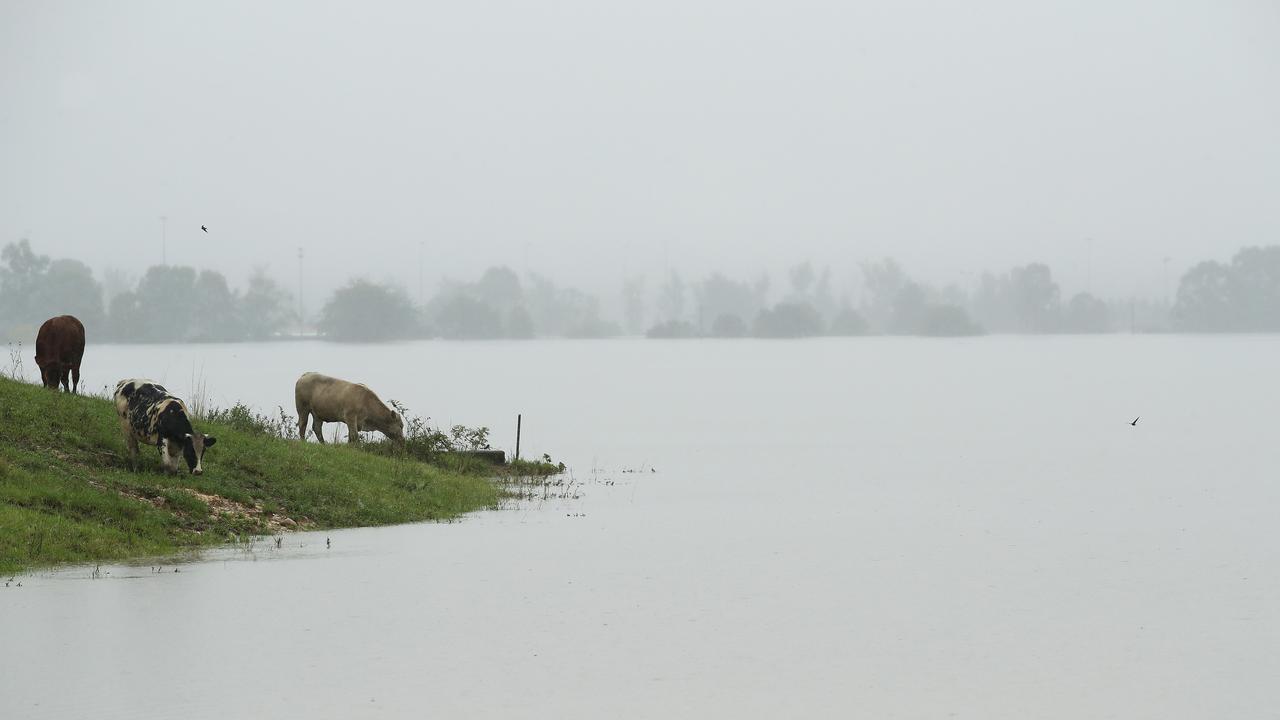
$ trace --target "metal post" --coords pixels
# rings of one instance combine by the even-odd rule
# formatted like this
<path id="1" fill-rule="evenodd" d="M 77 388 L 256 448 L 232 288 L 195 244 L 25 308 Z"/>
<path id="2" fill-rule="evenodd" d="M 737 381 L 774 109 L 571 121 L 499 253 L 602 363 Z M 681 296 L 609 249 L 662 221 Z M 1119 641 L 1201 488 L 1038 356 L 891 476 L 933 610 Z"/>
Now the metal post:
<path id="1" fill-rule="evenodd" d="M 522 422 L 522 417 L 519 413 L 517 416 L 517 433 L 515 455 L 516 460 L 520 459 L 521 428 Z"/>

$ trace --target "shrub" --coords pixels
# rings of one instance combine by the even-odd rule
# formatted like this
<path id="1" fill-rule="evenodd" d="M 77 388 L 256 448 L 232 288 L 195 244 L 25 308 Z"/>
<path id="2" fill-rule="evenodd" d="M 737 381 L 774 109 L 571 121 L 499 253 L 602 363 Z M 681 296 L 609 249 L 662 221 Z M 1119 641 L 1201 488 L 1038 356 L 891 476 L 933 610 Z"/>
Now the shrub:
<path id="1" fill-rule="evenodd" d="M 719 338 L 737 338 L 744 337 L 747 333 L 747 327 L 745 322 L 738 315 L 729 313 L 722 313 L 716 317 L 711 326 L 711 336 Z"/>
<path id="2" fill-rule="evenodd" d="M 754 332 L 757 337 L 774 338 L 790 338 L 814 336 L 822 333 L 822 321 L 816 309 L 810 304 L 801 302 L 779 303 L 774 308 L 762 310 L 756 318 Z"/>
<path id="3" fill-rule="evenodd" d="M 646 332 L 646 337 L 659 339 L 666 338 L 679 338 L 683 339 L 696 337 L 697 334 L 695 328 L 688 322 L 672 320 L 655 325 Z"/>

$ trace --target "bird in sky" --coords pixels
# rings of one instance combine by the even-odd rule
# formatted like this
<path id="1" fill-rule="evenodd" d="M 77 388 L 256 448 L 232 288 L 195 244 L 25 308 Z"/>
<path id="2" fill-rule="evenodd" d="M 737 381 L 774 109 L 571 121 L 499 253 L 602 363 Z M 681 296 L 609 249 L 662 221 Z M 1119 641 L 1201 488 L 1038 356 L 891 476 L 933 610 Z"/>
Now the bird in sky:
<path id="1" fill-rule="evenodd" d="M 1140 418 L 1140 416 L 1138 416 L 1130 423 L 1131 425 L 1136 427 L 1137 423 Z"/>
<path id="2" fill-rule="evenodd" d="M 202 225 L 201 228 L 206 234 L 208 231 L 206 226 Z"/>

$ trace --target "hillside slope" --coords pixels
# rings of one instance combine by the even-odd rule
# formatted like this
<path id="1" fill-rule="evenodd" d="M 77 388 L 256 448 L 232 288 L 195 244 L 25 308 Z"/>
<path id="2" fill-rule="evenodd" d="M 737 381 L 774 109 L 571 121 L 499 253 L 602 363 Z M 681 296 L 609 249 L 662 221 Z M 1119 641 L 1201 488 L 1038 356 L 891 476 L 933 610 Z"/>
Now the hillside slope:
<path id="1" fill-rule="evenodd" d="M 0 378 L 0 573 L 67 562 L 93 562 L 161 555 L 282 529 L 347 527 L 447 519 L 498 503 L 498 489 L 484 476 L 452 472 L 411 460 L 381 456 L 342 446 L 307 443 L 242 432 L 217 423 L 195 422 L 197 429 L 219 439 L 204 457 L 204 476 L 161 474 L 157 450 L 141 447 L 139 471 L 131 470 L 113 405 L 106 400 L 52 391 Z"/>

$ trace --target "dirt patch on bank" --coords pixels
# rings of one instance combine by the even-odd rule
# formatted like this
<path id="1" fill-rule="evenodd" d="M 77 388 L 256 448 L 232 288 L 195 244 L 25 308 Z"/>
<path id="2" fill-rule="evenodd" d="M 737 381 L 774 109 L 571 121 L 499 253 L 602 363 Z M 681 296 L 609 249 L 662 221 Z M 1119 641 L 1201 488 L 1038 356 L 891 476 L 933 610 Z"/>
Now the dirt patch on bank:
<path id="1" fill-rule="evenodd" d="M 250 505 L 214 494 L 208 494 L 187 488 L 186 491 L 208 505 L 212 514 L 216 516 L 229 516 L 234 519 L 242 519 L 258 521 L 264 523 L 271 534 L 301 529 L 315 524 L 307 518 L 293 518 L 281 513 L 267 513 L 259 502 Z"/>
<path id="2" fill-rule="evenodd" d="M 307 529 L 315 525 L 314 521 L 304 517 L 295 518 L 283 513 L 277 512 L 267 513 L 261 503 L 248 504 L 215 494 L 205 493 L 189 488 L 178 488 L 174 490 L 193 496 L 209 507 L 210 519 L 245 521 L 262 526 L 265 534 L 277 534 L 282 532 Z M 162 495 L 150 495 L 139 490 L 131 488 L 114 488 L 115 492 L 119 495 L 160 508 L 181 516 L 188 516 L 187 512 L 175 507 Z M 90 481 L 90 485 L 101 490 L 109 490 L 98 482 Z"/>

